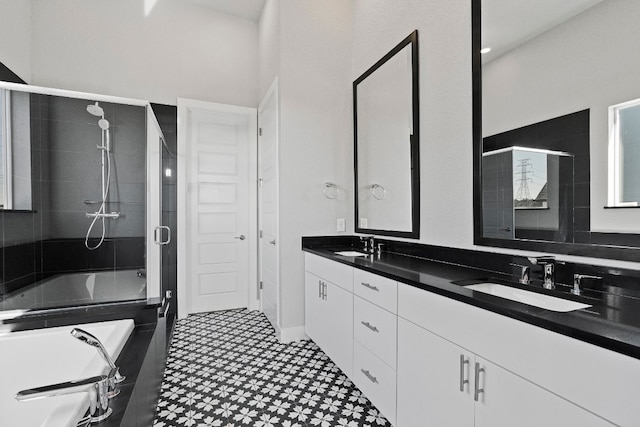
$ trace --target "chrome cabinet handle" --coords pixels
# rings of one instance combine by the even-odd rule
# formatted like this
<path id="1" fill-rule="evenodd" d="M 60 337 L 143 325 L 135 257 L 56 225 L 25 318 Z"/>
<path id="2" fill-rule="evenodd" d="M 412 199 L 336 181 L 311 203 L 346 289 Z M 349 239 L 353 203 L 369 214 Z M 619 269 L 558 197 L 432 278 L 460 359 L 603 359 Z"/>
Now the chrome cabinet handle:
<path id="1" fill-rule="evenodd" d="M 360 323 L 369 329 L 374 332 L 379 332 L 378 328 L 370 324 L 369 322 L 361 321 L 362 322 Z"/>
<path id="2" fill-rule="evenodd" d="M 363 286 L 375 291 L 379 291 L 379 288 L 375 286 L 365 282 L 361 282 L 362 286 Z"/>
<path id="3" fill-rule="evenodd" d="M 238 239 L 242 241 L 246 239 L 245 235 L 238 235 L 240 236 L 235 236 L 234 239 Z"/>
<path id="4" fill-rule="evenodd" d="M 466 369 L 465 368 L 469 363 L 469 359 L 465 359 L 464 355 L 460 353 L 460 391 L 464 393 L 464 386 L 469 383 L 469 379 L 467 378 L 465 379 L 466 375 L 465 374 Z"/>
<path id="5" fill-rule="evenodd" d="M 318 280 L 318 286 L 319 294 L 319 298 L 323 299 L 322 298 L 322 281 Z"/>
<path id="6" fill-rule="evenodd" d="M 327 286 L 326 282 L 323 282 L 323 299 L 326 300 L 327 298 Z"/>
<path id="7" fill-rule="evenodd" d="M 377 378 L 372 375 L 371 374 L 369 370 L 367 370 L 361 369 L 361 372 L 372 382 L 377 384 L 378 382 Z"/>
<path id="8" fill-rule="evenodd" d="M 480 368 L 480 363 L 476 362 L 475 365 L 475 383 L 474 400 L 477 401 L 479 400 L 479 395 L 480 393 L 484 393 L 484 388 L 480 388 L 479 384 L 480 378 L 480 373 L 484 373 L 485 369 L 484 368 Z"/>

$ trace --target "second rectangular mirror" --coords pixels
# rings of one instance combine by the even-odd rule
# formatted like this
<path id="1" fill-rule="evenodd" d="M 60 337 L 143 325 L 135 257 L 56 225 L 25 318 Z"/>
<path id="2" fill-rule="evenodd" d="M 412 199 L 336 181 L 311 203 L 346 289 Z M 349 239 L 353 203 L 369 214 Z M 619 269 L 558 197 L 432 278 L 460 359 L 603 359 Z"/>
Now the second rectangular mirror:
<path id="1" fill-rule="evenodd" d="M 418 56 L 417 31 L 415 31 L 353 82 L 355 151 L 355 232 L 415 238 L 419 238 L 419 157 Z"/>

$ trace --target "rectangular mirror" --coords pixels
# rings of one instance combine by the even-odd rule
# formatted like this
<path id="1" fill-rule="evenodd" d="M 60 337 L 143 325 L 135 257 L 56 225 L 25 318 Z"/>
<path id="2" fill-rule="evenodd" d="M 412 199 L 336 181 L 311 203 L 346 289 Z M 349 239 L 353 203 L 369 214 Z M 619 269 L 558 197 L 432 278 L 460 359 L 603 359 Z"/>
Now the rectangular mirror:
<path id="1" fill-rule="evenodd" d="M 637 51 L 640 30 L 634 18 L 640 14 L 640 2 L 596 0 L 542 0 L 533 2 L 525 0 L 473 0 L 474 152 L 474 240 L 476 244 L 608 258 L 636 260 L 640 251 L 640 213 L 635 192 L 636 168 L 627 167 L 640 161 L 640 116 L 633 108 L 640 103 L 640 90 L 638 84 L 639 57 L 629 53 Z M 534 153 L 545 153 L 546 161 Z M 535 163 L 546 164 L 546 172 Z M 545 208 L 541 196 L 547 198 Z"/>
<path id="2" fill-rule="evenodd" d="M 419 238 L 419 149 L 418 56 L 417 30 L 410 35 L 370 68 L 353 83 L 355 174 L 355 232 L 414 238 Z"/>

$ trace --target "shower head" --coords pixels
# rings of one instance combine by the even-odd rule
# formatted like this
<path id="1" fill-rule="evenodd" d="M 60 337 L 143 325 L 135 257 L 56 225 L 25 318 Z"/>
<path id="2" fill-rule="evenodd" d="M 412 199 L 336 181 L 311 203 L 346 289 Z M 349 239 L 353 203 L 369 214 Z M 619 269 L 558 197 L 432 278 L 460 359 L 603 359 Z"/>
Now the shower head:
<path id="1" fill-rule="evenodd" d="M 98 102 L 95 102 L 95 104 L 89 104 L 86 108 L 87 111 L 91 114 L 97 117 L 104 117 L 104 112 L 103 108 L 98 105 Z"/>
<path id="2" fill-rule="evenodd" d="M 103 130 L 108 130 L 110 125 L 108 120 L 105 119 L 103 118 L 98 121 L 98 126 Z"/>

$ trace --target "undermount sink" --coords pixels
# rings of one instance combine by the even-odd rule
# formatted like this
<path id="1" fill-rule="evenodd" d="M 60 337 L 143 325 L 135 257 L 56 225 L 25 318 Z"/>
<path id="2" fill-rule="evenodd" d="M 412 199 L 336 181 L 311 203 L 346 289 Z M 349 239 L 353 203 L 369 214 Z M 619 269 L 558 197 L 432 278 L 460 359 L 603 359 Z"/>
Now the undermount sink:
<path id="1" fill-rule="evenodd" d="M 591 307 L 590 305 L 560 298 L 528 291 L 495 283 L 480 283 L 464 286 L 465 288 L 518 302 L 545 309 L 558 312 L 568 312 L 580 309 Z"/>
<path id="2" fill-rule="evenodd" d="M 357 257 L 362 256 L 367 256 L 368 254 L 356 251 L 338 251 L 333 253 L 343 256 Z"/>

